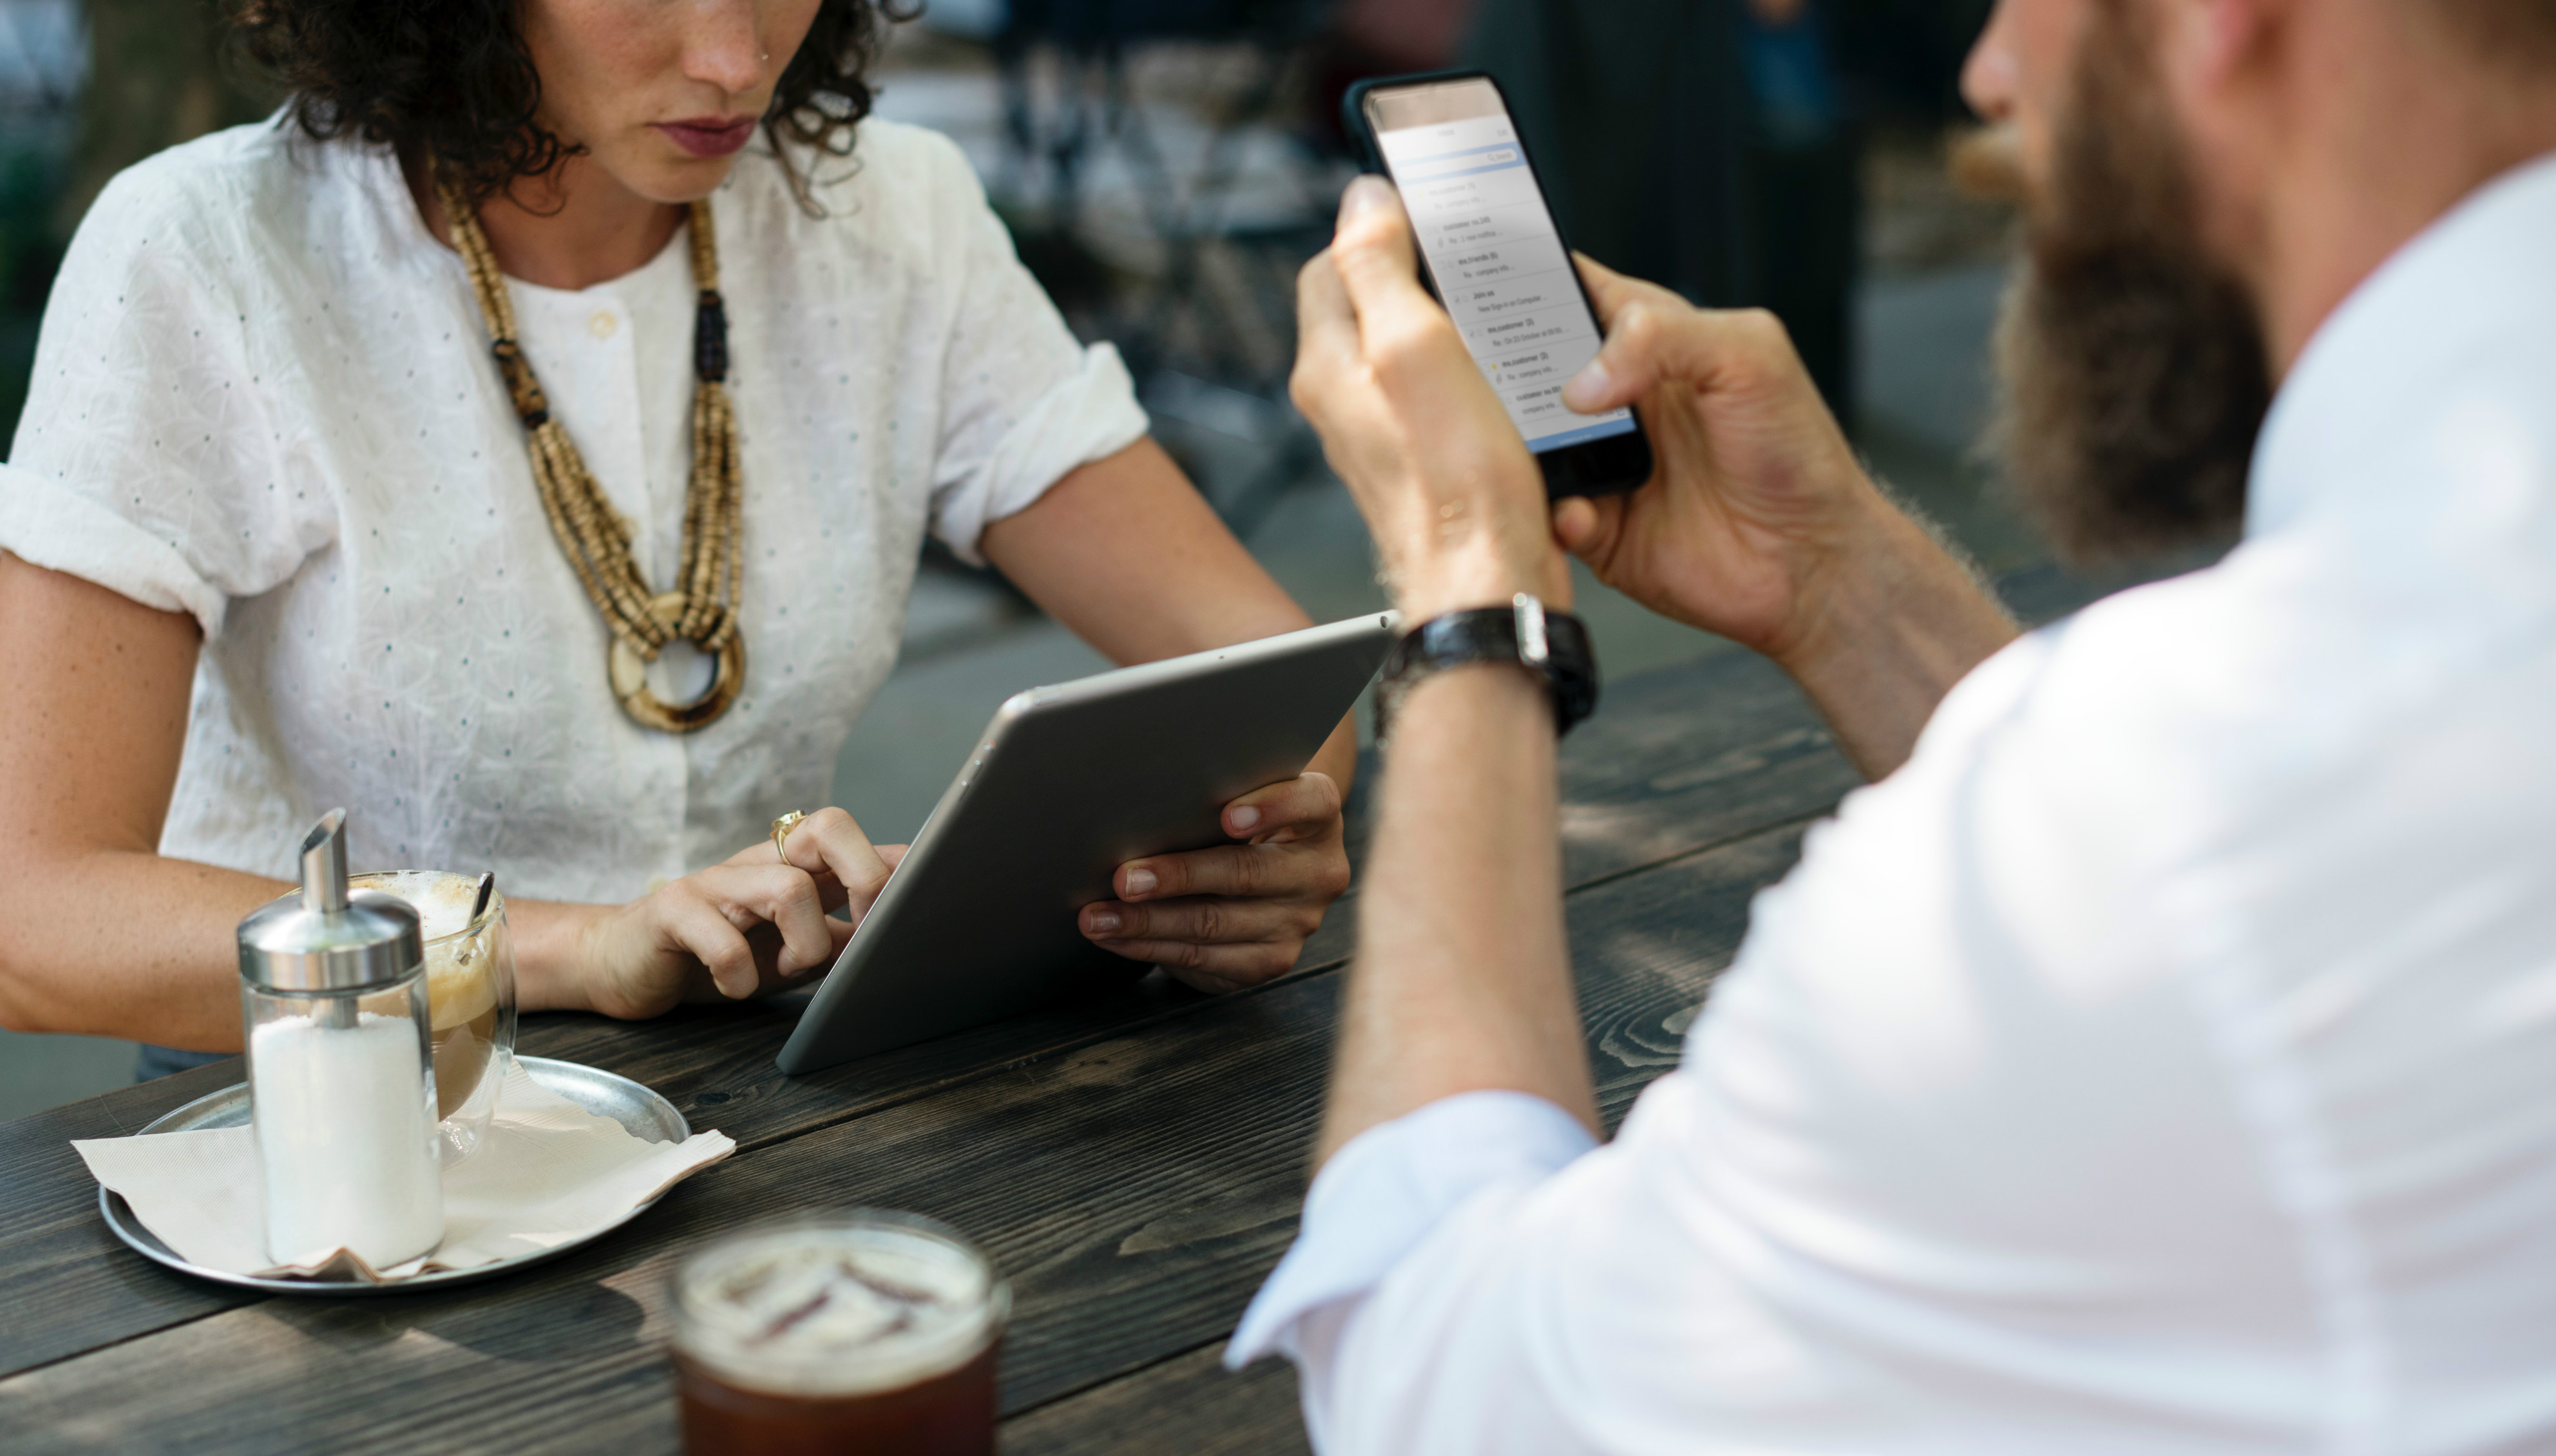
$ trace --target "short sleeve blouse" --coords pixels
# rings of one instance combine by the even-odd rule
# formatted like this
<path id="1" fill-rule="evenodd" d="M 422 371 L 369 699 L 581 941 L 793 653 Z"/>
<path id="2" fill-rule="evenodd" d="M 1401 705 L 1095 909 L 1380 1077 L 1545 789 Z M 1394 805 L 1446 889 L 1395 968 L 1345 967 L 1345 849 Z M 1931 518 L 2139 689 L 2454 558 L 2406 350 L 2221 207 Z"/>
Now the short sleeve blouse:
<path id="1" fill-rule="evenodd" d="M 983 526 L 1028 506 L 1068 471 L 1132 444 L 1147 426 L 1113 351 L 1080 346 L 1019 261 L 958 148 L 937 133 L 870 119 L 849 159 L 805 159 L 819 212 L 803 209 L 776 158 L 754 149 L 713 198 L 743 477 L 745 692 L 725 717 L 688 737 L 646 731 L 624 717 L 607 684 L 607 632 L 550 534 L 459 257 L 427 233 L 393 156 L 378 147 L 311 143 L 272 123 L 230 130 L 154 157 L 108 186 L 73 240 L 47 310 L 27 411 L 0 482 L 0 548 L 199 621 L 205 640 L 164 854 L 282 877 L 310 819 L 344 804 L 358 867 L 494 868 L 517 896 L 617 902 L 750 845 L 776 813 L 825 801 L 838 746 L 891 667 L 925 531 L 971 558 Z M 678 555 L 690 446 L 692 281 L 683 237 L 637 273 L 575 293 L 512 284 L 525 345 L 561 418 L 617 509 L 635 525 L 642 575 L 668 584 Z"/>

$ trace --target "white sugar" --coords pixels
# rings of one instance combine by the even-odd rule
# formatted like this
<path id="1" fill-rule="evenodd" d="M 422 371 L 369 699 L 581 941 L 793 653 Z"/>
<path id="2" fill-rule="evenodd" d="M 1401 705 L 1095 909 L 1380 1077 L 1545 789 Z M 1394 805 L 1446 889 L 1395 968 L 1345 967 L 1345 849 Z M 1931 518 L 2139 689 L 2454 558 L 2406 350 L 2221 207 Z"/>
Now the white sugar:
<path id="1" fill-rule="evenodd" d="M 406 1019 L 364 1013 L 355 1027 L 323 1028 L 306 1017 L 285 1018 L 256 1028 L 250 1045 L 253 1114 L 263 1179 L 268 1250 L 277 1263 L 306 1263 L 344 1247 L 380 1270 L 427 1253 L 441 1242 L 444 1227 L 434 1097 L 427 1080 L 416 1025 Z"/>

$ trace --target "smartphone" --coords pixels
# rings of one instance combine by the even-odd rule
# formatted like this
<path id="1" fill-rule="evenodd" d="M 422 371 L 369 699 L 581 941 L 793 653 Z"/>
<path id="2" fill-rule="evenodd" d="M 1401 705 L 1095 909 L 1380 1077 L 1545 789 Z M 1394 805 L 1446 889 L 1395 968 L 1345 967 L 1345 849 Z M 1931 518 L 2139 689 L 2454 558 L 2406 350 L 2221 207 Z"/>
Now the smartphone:
<path id="1" fill-rule="evenodd" d="M 1368 168 L 1386 175 L 1399 189 L 1416 232 L 1425 283 L 1444 305 L 1541 467 L 1550 497 L 1604 495 L 1637 489 L 1654 470 L 1650 443 L 1630 408 L 1582 416 L 1562 402 L 1562 387 L 1597 355 L 1603 338 L 1593 308 L 1499 87 L 1483 72 L 1444 72 L 1364 80 L 1351 87 L 1343 101 L 1346 125 L 1367 153 Z"/>

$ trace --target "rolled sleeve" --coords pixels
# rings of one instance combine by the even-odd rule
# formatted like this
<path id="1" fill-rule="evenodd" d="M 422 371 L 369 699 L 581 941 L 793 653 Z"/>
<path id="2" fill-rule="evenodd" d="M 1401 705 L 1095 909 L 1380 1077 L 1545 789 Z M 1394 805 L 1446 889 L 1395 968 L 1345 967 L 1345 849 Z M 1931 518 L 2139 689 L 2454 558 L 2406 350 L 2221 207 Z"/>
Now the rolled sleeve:
<path id="1" fill-rule="evenodd" d="M 1044 290 L 1019 260 L 1009 235 L 956 145 L 934 137 L 941 214 L 937 232 L 951 241 L 943 266 L 956 294 L 950 340 L 942 364 L 943 417 L 932 490 L 931 531 L 963 560 L 980 565 L 979 539 L 985 526 L 1027 508 L 1072 470 L 1121 451 L 1145 436 L 1149 425 L 1126 368 L 1110 344 L 1080 344 Z"/>
<path id="2" fill-rule="evenodd" d="M 21 468 L 0 463 L 0 547 L 32 564 L 78 577 L 114 591 L 147 607 L 194 616 L 207 642 L 218 638 L 229 597 L 193 568 L 177 542 L 167 540 L 84 494 Z"/>
<path id="3" fill-rule="evenodd" d="M 284 426 L 270 418 L 261 372 L 250 363 L 249 304 L 239 292 L 237 243 L 225 233 L 236 200 L 157 158 L 120 175 L 99 197 L 71 242 L 46 310 L 29 393 L 7 466 L 0 468 L 0 546 L 29 562 L 85 578 L 147 606 L 194 615 L 208 642 L 219 638 L 228 600 L 256 596 L 284 582 L 334 536 L 328 493 L 289 470 Z"/>
<path id="4" fill-rule="evenodd" d="M 1075 468 L 1108 457 L 1145 437 L 1150 424 L 1136 400 L 1131 379 L 1113 346 L 1103 343 L 1083 352 L 1075 369 L 1050 385 L 1015 416 L 979 463 L 935 495 L 934 532 L 964 561 L 983 564 L 978 546 L 984 527 L 1029 507 Z"/>
<path id="5" fill-rule="evenodd" d="M 1298 1239 L 1253 1301 L 1228 1345 L 1225 1363 L 1234 1370 L 1269 1353 L 1284 1353 L 1304 1365 L 1316 1358 L 1298 1334 L 1309 1317 L 1372 1290 L 1433 1231 L 1465 1205 L 1495 1190 L 1521 1190 L 1543 1180 L 1598 1146 L 1582 1124 L 1550 1100 L 1517 1092 L 1484 1091 L 1446 1098 L 1361 1134 L 1333 1156 L 1309 1191 Z M 1309 1391 L 1321 1374 L 1309 1369 Z"/>

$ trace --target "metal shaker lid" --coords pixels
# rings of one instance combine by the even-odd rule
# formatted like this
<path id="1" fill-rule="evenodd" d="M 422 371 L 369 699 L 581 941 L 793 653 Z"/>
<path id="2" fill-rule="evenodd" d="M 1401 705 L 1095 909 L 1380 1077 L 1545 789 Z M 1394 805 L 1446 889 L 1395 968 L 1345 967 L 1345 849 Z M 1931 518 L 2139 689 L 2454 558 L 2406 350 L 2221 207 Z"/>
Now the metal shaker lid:
<path id="1" fill-rule="evenodd" d="M 345 809 L 327 813 L 312 829 L 301 847 L 301 890 L 254 910 L 238 927 L 239 965 L 243 981 L 262 989 L 291 992 L 350 991 L 395 984 L 418 972 L 424 960 L 420 915 L 406 901 L 377 891 L 349 890 L 344 832 Z"/>

